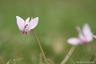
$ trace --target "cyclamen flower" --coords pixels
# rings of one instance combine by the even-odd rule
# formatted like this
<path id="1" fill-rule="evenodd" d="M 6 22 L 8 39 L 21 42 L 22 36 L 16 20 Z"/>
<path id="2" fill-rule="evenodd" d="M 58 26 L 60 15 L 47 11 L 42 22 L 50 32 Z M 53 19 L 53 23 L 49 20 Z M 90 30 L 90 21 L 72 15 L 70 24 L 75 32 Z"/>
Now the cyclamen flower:
<path id="1" fill-rule="evenodd" d="M 19 28 L 22 32 L 24 34 L 28 34 L 29 31 L 37 26 L 38 23 L 38 19 L 40 18 L 36 17 L 36 18 L 30 20 L 30 17 L 28 17 L 25 21 L 21 18 L 18 16 L 16 16 L 17 22 L 17 24 Z M 29 23 L 29 21 L 30 21 L 30 22 Z"/>
<path id="2" fill-rule="evenodd" d="M 84 24 L 82 31 L 81 31 L 80 27 L 76 27 L 77 30 L 79 34 L 78 38 L 74 37 L 67 40 L 68 43 L 73 45 L 84 44 L 82 45 L 87 44 L 93 40 L 93 33 L 92 33 L 90 28 L 88 24 Z"/>

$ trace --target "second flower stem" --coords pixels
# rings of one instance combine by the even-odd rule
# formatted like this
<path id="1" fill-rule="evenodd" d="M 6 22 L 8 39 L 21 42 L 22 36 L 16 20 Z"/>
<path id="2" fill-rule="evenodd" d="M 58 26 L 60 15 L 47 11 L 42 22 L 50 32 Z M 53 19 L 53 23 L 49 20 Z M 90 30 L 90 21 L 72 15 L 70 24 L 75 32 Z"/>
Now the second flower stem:
<path id="1" fill-rule="evenodd" d="M 32 28 L 32 31 L 37 41 L 39 46 L 44 59 L 46 63 L 47 64 L 48 64 L 47 61 L 46 57 L 43 50 L 39 40 L 36 34 Z"/>
<path id="2" fill-rule="evenodd" d="M 70 55 L 71 57 L 71 55 L 76 47 L 77 46 L 72 46 L 68 53 L 64 59 L 61 63 L 61 64 L 65 64 L 67 61 L 69 57 Z"/>

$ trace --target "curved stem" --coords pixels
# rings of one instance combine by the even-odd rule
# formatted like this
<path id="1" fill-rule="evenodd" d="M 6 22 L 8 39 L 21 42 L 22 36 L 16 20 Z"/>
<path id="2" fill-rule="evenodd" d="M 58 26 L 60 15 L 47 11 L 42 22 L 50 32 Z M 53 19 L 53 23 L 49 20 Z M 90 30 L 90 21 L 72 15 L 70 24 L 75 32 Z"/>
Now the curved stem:
<path id="1" fill-rule="evenodd" d="M 69 58 L 69 57 L 73 52 L 76 47 L 77 46 L 72 46 L 68 53 L 64 59 L 61 63 L 61 64 L 65 64 Z"/>
<path id="2" fill-rule="evenodd" d="M 32 28 L 32 31 L 37 41 L 41 51 L 44 59 L 46 63 L 47 64 L 48 64 L 47 61 L 46 57 L 43 51 L 42 47 L 38 38 L 36 34 Z"/>
<path id="3" fill-rule="evenodd" d="M 49 61 L 53 64 L 55 63 L 51 60 L 49 59 L 48 59 L 46 60 Z"/>

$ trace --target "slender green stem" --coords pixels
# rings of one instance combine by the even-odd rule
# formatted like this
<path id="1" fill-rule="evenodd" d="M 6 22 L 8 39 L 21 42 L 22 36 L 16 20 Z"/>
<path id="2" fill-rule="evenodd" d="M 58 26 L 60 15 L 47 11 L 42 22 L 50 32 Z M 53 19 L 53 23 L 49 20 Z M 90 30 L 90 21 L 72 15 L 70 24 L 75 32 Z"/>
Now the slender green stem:
<path id="1" fill-rule="evenodd" d="M 48 59 L 46 60 L 50 62 L 53 64 L 55 63 L 51 60 L 49 59 Z"/>
<path id="2" fill-rule="evenodd" d="M 42 47 L 38 38 L 36 34 L 32 28 L 32 31 L 37 41 L 41 51 L 44 59 L 46 63 L 47 64 L 48 64 L 47 61 L 46 57 L 43 51 Z"/>
<path id="3" fill-rule="evenodd" d="M 68 55 L 70 59 L 73 63 L 74 64 L 76 64 L 70 56 Z"/>
<path id="4" fill-rule="evenodd" d="M 77 46 L 72 46 L 68 53 L 64 59 L 61 63 L 61 64 L 65 64 L 69 58 L 70 55 L 71 57 L 71 55 L 76 47 Z"/>
<path id="5" fill-rule="evenodd" d="M 12 61 L 10 59 L 6 64 L 8 64 Z"/>

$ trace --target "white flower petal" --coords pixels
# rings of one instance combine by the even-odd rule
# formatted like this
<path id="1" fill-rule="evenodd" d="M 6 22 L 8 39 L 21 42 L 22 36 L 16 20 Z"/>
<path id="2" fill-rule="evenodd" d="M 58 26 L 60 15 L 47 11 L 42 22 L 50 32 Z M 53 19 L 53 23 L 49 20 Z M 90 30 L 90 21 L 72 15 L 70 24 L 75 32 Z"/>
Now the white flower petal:
<path id="1" fill-rule="evenodd" d="M 29 27 L 27 26 L 24 30 L 23 32 L 26 34 L 28 34 L 29 30 Z"/>
<path id="2" fill-rule="evenodd" d="M 17 24 L 20 30 L 23 31 L 24 27 L 24 20 L 18 16 L 16 16 L 17 22 Z"/>
<path id="3" fill-rule="evenodd" d="M 80 28 L 80 27 L 77 26 L 76 28 L 79 34 L 79 39 L 83 41 L 85 41 L 85 37 L 82 32 Z"/>
<path id="4" fill-rule="evenodd" d="M 25 25 L 28 24 L 29 24 L 30 17 L 28 17 L 25 21 Z"/>
<path id="5" fill-rule="evenodd" d="M 82 33 L 82 32 L 79 26 L 77 26 L 76 29 L 78 32 L 78 33 Z"/>
<path id="6" fill-rule="evenodd" d="M 93 33 L 92 33 L 90 28 L 88 24 L 84 24 L 83 29 L 84 30 L 82 30 L 85 37 L 88 42 L 92 41 L 93 39 Z"/>
<path id="7" fill-rule="evenodd" d="M 37 17 L 33 19 L 32 18 L 29 24 L 29 31 L 37 26 L 39 18 Z"/>
<path id="8" fill-rule="evenodd" d="M 96 35 L 93 35 L 94 38 L 96 38 Z"/>
<path id="9" fill-rule="evenodd" d="M 81 42 L 79 38 L 71 38 L 67 40 L 68 43 L 74 45 L 82 44 L 81 43 Z"/>

